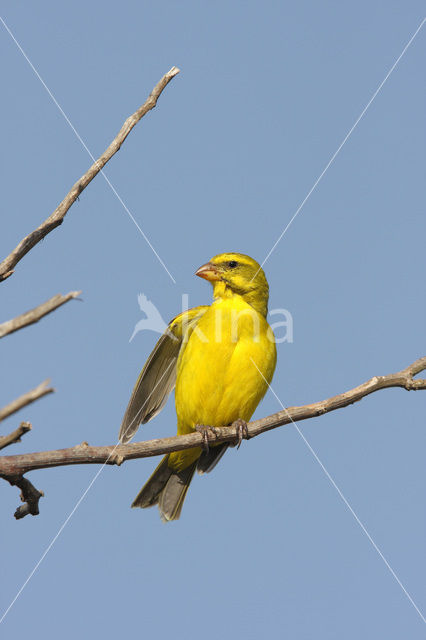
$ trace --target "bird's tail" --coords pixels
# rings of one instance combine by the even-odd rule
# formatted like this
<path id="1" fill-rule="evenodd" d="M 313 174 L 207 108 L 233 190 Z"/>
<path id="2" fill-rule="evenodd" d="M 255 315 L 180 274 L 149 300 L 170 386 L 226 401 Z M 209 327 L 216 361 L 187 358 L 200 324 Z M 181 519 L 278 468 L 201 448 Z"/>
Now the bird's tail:
<path id="1" fill-rule="evenodd" d="M 183 470 L 178 472 L 169 467 L 168 462 L 169 456 L 166 455 L 145 484 L 135 499 L 131 506 L 134 507 L 146 508 L 158 504 L 161 516 L 164 521 L 177 520 L 180 516 L 184 500 L 196 468 L 197 464 L 197 460 Z"/>

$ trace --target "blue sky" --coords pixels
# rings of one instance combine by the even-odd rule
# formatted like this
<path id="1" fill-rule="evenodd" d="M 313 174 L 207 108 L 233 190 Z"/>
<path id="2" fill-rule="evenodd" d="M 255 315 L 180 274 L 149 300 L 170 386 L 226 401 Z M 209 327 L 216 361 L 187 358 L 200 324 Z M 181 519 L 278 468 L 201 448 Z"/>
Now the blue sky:
<path id="1" fill-rule="evenodd" d="M 60 292 L 81 289 L 83 302 L 71 302 L 36 325 L 1 340 L 1 406 L 49 376 L 57 391 L 1 425 L 9 432 L 19 420 L 31 420 L 34 430 L 8 454 L 70 446 L 79 443 L 114 444 L 131 388 L 158 336 L 148 331 L 130 337 L 141 315 L 136 294 L 143 292 L 168 320 L 179 312 L 184 292 L 192 305 L 209 303 L 210 285 L 194 277 L 195 269 L 219 251 L 242 251 L 262 262 L 424 17 L 422 2 L 160 2 L 76 3 L 2 3 L 2 17 L 93 154 L 98 155 L 172 64 L 182 68 L 155 108 L 137 127 L 104 172 L 175 278 L 173 283 L 103 178 L 98 176 L 68 213 L 64 223 L 27 256 L 1 288 L 1 320 L 8 319 Z M 158 460 L 142 460 L 103 470 L 1 625 L 6 637 L 25 638 L 30 630 L 54 638 L 127 635 L 182 638 L 287 637 L 297 639 L 423 639 L 425 624 L 293 426 L 274 430 L 228 453 L 212 475 L 194 479 L 179 523 L 162 524 L 156 510 L 130 510 L 129 505 Z M 311 403 L 351 388 L 374 375 L 395 372 L 425 353 L 424 241 L 426 228 L 423 203 L 425 128 L 424 63 L 426 34 L 424 26 L 264 266 L 271 288 L 270 307 L 289 309 L 294 321 L 294 342 L 279 345 L 273 389 L 285 406 Z M 348 408 L 298 426 L 424 616 L 426 609 L 424 582 L 425 396 L 396 389 L 379 392 Z M 22 237 L 47 217 L 90 163 L 88 155 L 5 29 L 1 26 L 3 179 L 0 254 L 4 258 Z M 1 483 L 3 566 L 1 612 L 8 606 L 100 468 L 84 466 L 36 472 L 29 477 L 44 493 L 40 516 L 14 521 L 18 491 Z M 173 400 L 139 435 L 142 440 L 176 433 Z M 270 392 L 255 413 L 258 418 L 281 409 Z"/>

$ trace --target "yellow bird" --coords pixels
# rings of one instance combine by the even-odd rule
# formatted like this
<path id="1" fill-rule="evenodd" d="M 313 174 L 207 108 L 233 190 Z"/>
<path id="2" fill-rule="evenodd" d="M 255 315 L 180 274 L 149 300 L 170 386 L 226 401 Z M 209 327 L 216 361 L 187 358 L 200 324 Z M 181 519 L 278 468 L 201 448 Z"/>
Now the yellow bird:
<path id="1" fill-rule="evenodd" d="M 239 428 L 240 437 L 272 379 L 276 362 L 276 347 L 273 333 L 266 319 L 268 307 L 269 288 L 264 272 L 256 261 L 249 256 L 237 253 L 224 253 L 216 256 L 197 270 L 196 275 L 212 282 L 214 300 L 210 306 L 199 306 L 184 312 L 172 320 L 152 351 L 136 383 L 121 425 L 119 436 L 121 442 L 126 443 L 132 438 L 140 425 L 147 422 L 160 412 L 174 386 L 178 434 L 187 434 L 208 427 L 231 426 Z M 196 469 L 200 473 L 209 472 L 217 463 L 229 445 L 225 443 L 203 449 L 199 447 L 166 455 L 138 494 L 131 507 L 143 508 L 158 504 L 162 519 L 166 521 L 178 519 L 190 483 Z"/>

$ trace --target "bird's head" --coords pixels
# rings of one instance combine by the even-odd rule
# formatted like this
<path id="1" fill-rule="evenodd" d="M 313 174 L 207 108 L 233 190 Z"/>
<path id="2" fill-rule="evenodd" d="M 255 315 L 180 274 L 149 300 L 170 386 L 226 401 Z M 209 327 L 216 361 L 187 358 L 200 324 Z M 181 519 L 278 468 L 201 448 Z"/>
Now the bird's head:
<path id="1" fill-rule="evenodd" d="M 242 296 L 244 300 L 263 315 L 266 317 L 269 293 L 269 287 L 263 269 L 255 260 L 247 255 L 238 253 L 225 253 L 214 256 L 208 263 L 203 265 L 196 271 L 196 275 L 209 281 L 214 285 L 214 298 L 227 297 L 234 294 Z"/>

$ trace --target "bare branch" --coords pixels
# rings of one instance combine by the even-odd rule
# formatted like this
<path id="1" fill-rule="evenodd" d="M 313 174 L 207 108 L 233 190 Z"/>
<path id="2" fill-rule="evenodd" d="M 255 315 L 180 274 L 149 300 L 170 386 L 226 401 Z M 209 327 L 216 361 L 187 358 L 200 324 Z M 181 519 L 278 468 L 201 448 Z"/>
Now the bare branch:
<path id="1" fill-rule="evenodd" d="M 78 297 L 81 293 L 81 291 L 72 291 L 64 296 L 61 294 L 57 294 L 47 301 L 17 317 L 1 324 L 0 325 L 0 338 L 37 322 L 43 317 L 47 315 L 70 300 Z"/>
<path id="2" fill-rule="evenodd" d="M 172 67 L 163 77 L 154 88 L 145 103 L 132 115 L 127 118 L 119 132 L 105 151 L 92 165 L 84 175 L 76 182 L 63 200 L 49 217 L 36 229 L 26 236 L 0 265 L 0 282 L 5 280 L 13 274 L 15 267 L 22 258 L 38 243 L 48 234 L 62 223 L 66 214 L 81 193 L 119 149 L 133 128 L 145 114 L 156 106 L 159 97 L 167 85 L 180 71 L 177 67 Z"/>
<path id="3" fill-rule="evenodd" d="M 15 478 L 7 478 L 7 481 L 13 486 L 18 486 L 21 490 L 21 495 L 20 493 L 21 500 L 24 504 L 18 507 L 13 516 L 17 519 L 21 519 L 29 514 L 34 515 L 39 515 L 39 510 L 38 505 L 40 497 L 44 497 L 44 493 L 36 489 L 29 480 L 23 477 L 19 477 Z"/>
<path id="4" fill-rule="evenodd" d="M 0 422 L 18 411 L 28 405 L 46 395 L 54 392 L 54 388 L 48 386 L 51 380 L 45 380 L 36 387 L 22 395 L 1 409 L 0 410 Z"/>
<path id="5" fill-rule="evenodd" d="M 32 470 L 79 464 L 101 464 L 118 465 L 127 460 L 149 457 L 202 446 L 203 442 L 203 435 L 197 432 L 190 434 L 123 445 L 91 447 L 87 443 L 64 449 L 0 457 L 0 476 L 7 478 L 20 476 Z M 387 388 L 400 387 L 409 390 L 426 389 L 426 380 L 414 380 L 413 376 L 426 369 L 426 356 L 418 360 L 402 371 L 384 376 L 374 377 L 361 385 L 334 397 L 308 405 L 289 408 L 248 424 L 248 437 L 251 438 L 269 430 L 294 422 L 316 417 L 347 406 L 374 392 Z M 238 442 L 238 434 L 228 426 L 215 429 L 215 433 L 206 433 L 210 443 L 232 442 Z"/>
<path id="6" fill-rule="evenodd" d="M 0 436 L 0 450 L 10 445 L 21 441 L 21 436 L 26 433 L 32 429 L 31 423 L 27 422 L 22 422 L 16 430 L 5 436 Z"/>

